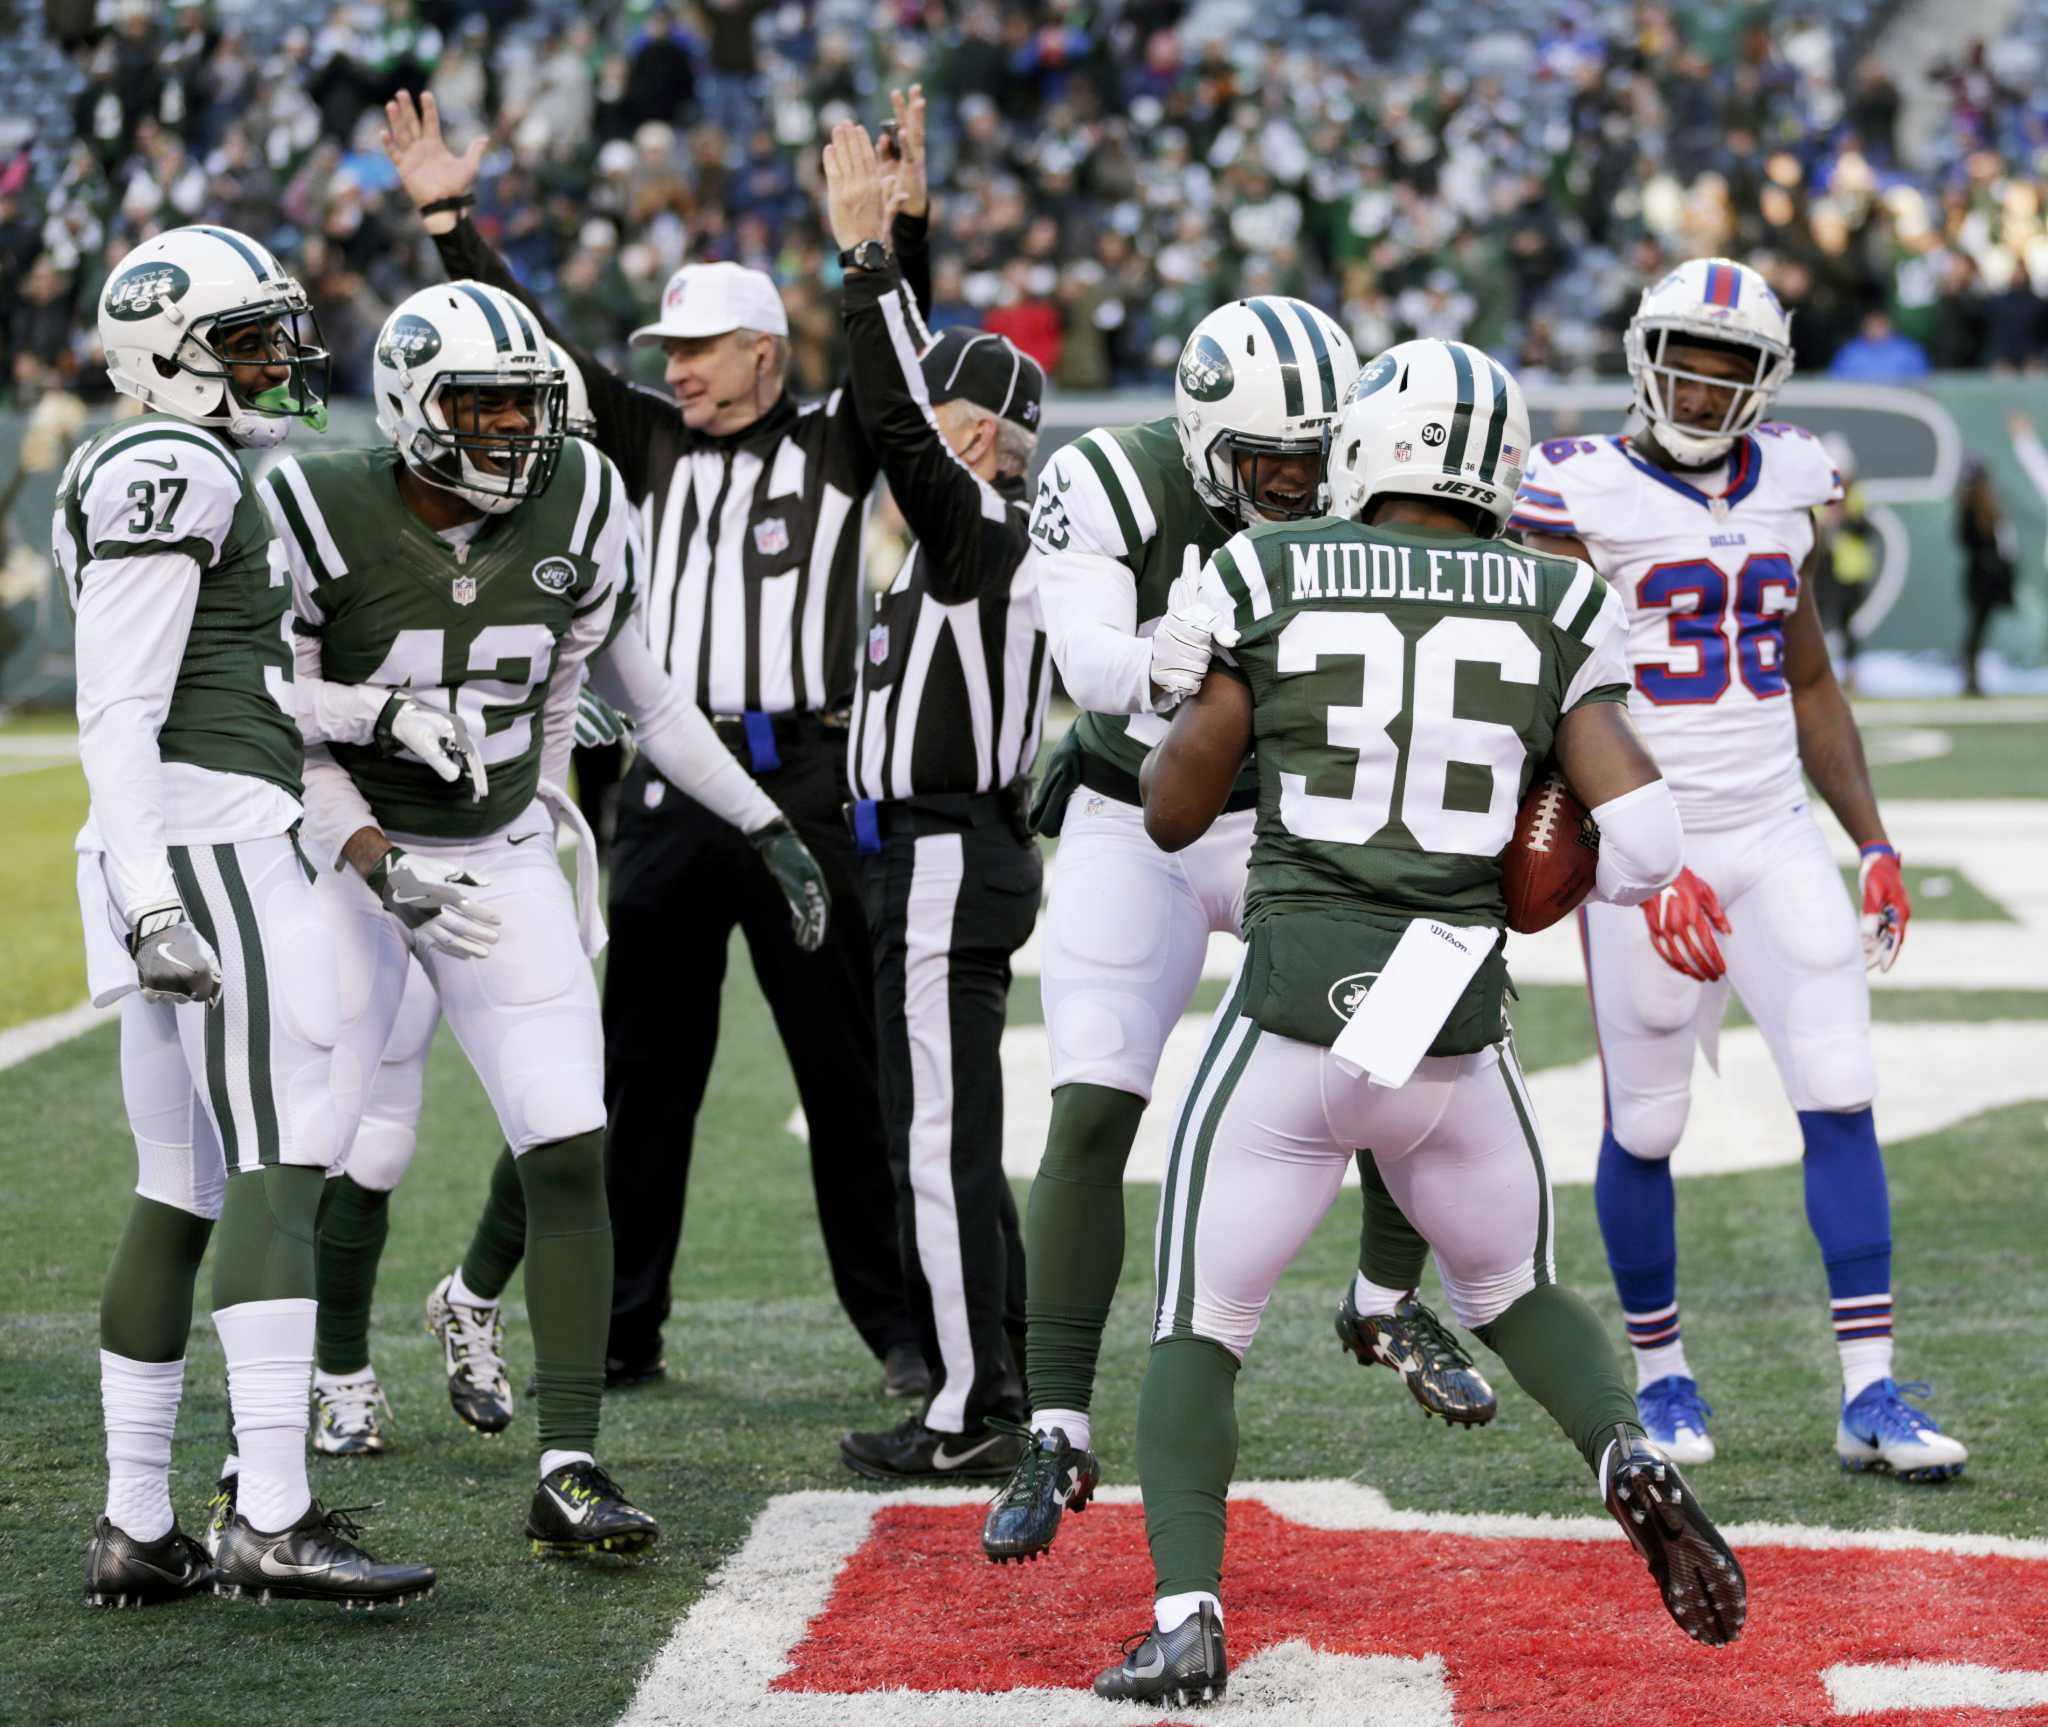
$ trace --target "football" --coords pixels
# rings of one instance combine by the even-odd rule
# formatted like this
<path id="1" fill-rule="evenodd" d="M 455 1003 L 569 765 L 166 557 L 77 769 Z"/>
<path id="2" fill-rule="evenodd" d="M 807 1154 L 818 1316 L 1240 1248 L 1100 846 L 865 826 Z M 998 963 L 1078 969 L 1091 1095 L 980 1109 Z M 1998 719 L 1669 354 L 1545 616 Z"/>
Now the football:
<path id="1" fill-rule="evenodd" d="M 1557 771 L 1540 769 L 1518 811 L 1513 836 L 1505 852 L 1503 885 L 1509 929 L 1526 934 L 1543 930 L 1574 911 L 1592 890 L 1598 861 L 1599 829 Z"/>

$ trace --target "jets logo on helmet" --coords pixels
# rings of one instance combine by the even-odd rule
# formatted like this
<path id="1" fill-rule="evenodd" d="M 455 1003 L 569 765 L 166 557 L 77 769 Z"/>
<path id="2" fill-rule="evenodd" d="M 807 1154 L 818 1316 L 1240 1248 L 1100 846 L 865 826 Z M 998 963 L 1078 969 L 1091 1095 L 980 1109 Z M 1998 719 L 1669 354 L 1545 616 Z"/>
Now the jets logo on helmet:
<path id="1" fill-rule="evenodd" d="M 1331 514 L 1362 520 L 1376 498 L 1387 495 L 1417 496 L 1474 507 L 1483 533 L 1498 536 L 1511 512 L 1531 434 L 1522 392 L 1509 374 L 1480 349 L 1461 343 L 1425 338 L 1400 344 L 1381 353 L 1361 374 L 1332 433 L 1328 465 Z"/>
<path id="2" fill-rule="evenodd" d="M 270 448 L 284 439 L 294 419 L 325 429 L 328 362 L 306 292 L 261 244 L 231 229 L 201 224 L 172 229 L 139 244 L 117 264 L 99 298 L 98 327 L 109 379 L 117 390 L 160 412 L 222 431 L 244 446 Z"/>
<path id="3" fill-rule="evenodd" d="M 1357 358 L 1349 338 L 1333 320 L 1298 299 L 1261 295 L 1219 307 L 1199 323 L 1184 346 L 1175 374 L 1175 422 L 1183 456 L 1199 499 L 1242 526 L 1258 519 L 1294 519 L 1321 514 L 1327 493 L 1321 469 L 1325 435 L 1357 375 Z"/>
<path id="4" fill-rule="evenodd" d="M 1731 260 L 1714 258 L 1688 261 L 1645 290 L 1624 337 L 1624 351 L 1635 392 L 1635 407 L 1665 451 L 1683 465 L 1700 466 L 1723 459 L 1735 442 L 1763 422 L 1775 396 L 1792 374 L 1791 319 L 1759 273 Z M 1689 346 L 1727 352 L 1743 360 L 1747 375 L 1716 375 L 1679 363 L 1678 351 Z M 1709 389 L 1723 405 L 1710 424 L 1677 416 L 1679 386 L 1690 383 Z"/>
<path id="5" fill-rule="evenodd" d="M 567 408 L 565 374 L 534 319 L 516 299 L 483 283 L 457 281 L 417 292 L 394 310 L 377 339 L 373 385 L 380 426 L 411 473 L 423 483 L 454 493 L 485 514 L 500 514 L 545 491 L 559 465 Z"/>

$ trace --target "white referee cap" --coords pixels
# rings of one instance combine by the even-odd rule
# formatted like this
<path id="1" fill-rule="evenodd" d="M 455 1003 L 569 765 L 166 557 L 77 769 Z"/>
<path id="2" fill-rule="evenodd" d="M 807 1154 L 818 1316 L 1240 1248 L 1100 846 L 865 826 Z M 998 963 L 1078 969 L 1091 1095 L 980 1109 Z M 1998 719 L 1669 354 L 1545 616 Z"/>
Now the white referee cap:
<path id="1" fill-rule="evenodd" d="M 666 340 L 715 336 L 743 328 L 786 337 L 789 329 L 787 314 L 778 291 L 769 275 L 727 261 L 686 265 L 673 272 L 664 288 L 658 320 L 631 333 L 632 345 L 650 345 Z"/>

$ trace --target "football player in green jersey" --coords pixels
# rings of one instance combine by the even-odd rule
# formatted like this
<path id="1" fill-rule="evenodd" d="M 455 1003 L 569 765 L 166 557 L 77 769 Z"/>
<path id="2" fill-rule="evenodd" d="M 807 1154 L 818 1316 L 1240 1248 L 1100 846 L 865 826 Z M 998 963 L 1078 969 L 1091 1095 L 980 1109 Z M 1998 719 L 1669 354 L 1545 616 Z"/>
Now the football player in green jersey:
<path id="1" fill-rule="evenodd" d="M 199 1263 L 218 1220 L 212 1316 L 225 1353 L 246 1510 L 239 1539 L 265 1593 L 388 1603 L 432 1589 L 430 1567 L 376 1564 L 309 1495 L 304 1453 L 314 1319 L 313 1224 L 324 1172 L 344 1147 L 325 1105 L 338 1023 L 334 954 L 296 847 L 302 788 L 285 570 L 235 448 L 276 446 L 297 419 L 323 426 L 326 359 L 305 293 L 263 246 L 227 228 L 175 228 L 136 247 L 115 268 L 99 300 L 99 329 L 112 383 L 148 410 L 87 440 L 61 476 L 52 541 L 74 608 L 80 753 L 91 796 L 78 873 L 90 992 L 99 1005 L 120 1002 L 123 1091 L 140 1161 L 135 1200 L 103 1290 L 100 1358 L 110 1489 L 87 1556 L 86 1600 L 95 1605 L 134 1605 L 184 1596 L 215 1577 L 205 1552 L 177 1528 L 167 1478 Z"/>
<path id="2" fill-rule="evenodd" d="M 1089 1414 L 1097 1356 L 1124 1256 L 1122 1178 L 1168 1039 L 1192 999 L 1213 934 L 1240 932 L 1256 784 L 1247 770 L 1210 833 L 1175 856 L 1160 850 L 1144 833 L 1136 777 L 1147 748 L 1166 734 L 1165 714 L 1202 680 L 1210 644 L 1191 615 L 1174 616 L 1169 598 L 1234 533 L 1255 521 L 1311 518 L 1322 509 L 1325 434 L 1358 367 L 1350 341 L 1331 318 L 1295 299 L 1265 296 L 1225 304 L 1200 321 L 1182 350 L 1172 417 L 1120 430 L 1098 429 L 1053 454 L 1041 478 L 1031 531 L 1055 661 L 1082 715 L 1052 756 L 1033 811 L 1039 830 L 1061 836 L 1043 939 L 1042 984 L 1053 1093 L 1048 1142 L 1026 1209 L 1028 1349 L 1033 1438 L 984 1522 L 983 1549 L 993 1561 L 1030 1558 L 1051 1544 L 1064 1509 L 1084 1507 L 1098 1477 Z M 1491 1419 L 1494 1395 L 1447 1330 L 1408 1296 L 1420 1272 L 1422 1249 L 1369 1168 L 1365 1168 L 1368 1235 L 1385 1253 L 1390 1235 L 1403 1251 L 1373 1268 L 1401 1307 L 1374 1337 L 1346 1337 L 1362 1358 L 1397 1362 L 1424 1409 L 1463 1424 Z"/>
<path id="3" fill-rule="evenodd" d="M 630 1502 L 594 1458 L 611 1287 L 610 1227 L 602 1173 L 602 1048 L 596 989 L 587 956 L 600 946 L 593 844 L 562 787 L 585 664 L 639 724 L 639 743 L 672 784 L 752 834 L 789 899 L 801 942 L 822 940 L 826 894 L 815 863 L 693 705 L 659 674 L 634 628 L 625 554 L 633 512 L 612 463 L 563 430 L 564 380 L 534 322 L 516 301 L 488 286 L 458 281 L 421 291 L 392 312 L 377 340 L 373 383 L 386 446 L 279 462 L 262 486 L 292 576 L 303 673 L 317 676 L 328 699 L 329 734 L 307 752 L 308 805 L 323 898 L 334 908 L 348 1003 L 335 1068 L 353 1067 L 354 1090 L 333 1094 L 347 1143 L 402 1004 L 415 957 L 495 1107 L 525 1199 L 528 1294 L 538 1373 L 540 1473 L 526 1528 L 538 1550 L 637 1553 L 659 1537 L 655 1520 Z M 462 720 L 479 767 L 458 785 L 377 731 L 394 693 L 406 690 Z M 573 891 L 554 857 L 557 819 L 578 835 L 579 866 Z M 336 685 L 357 686 L 351 717 Z"/>
<path id="4" fill-rule="evenodd" d="M 1198 839 L 1227 803 L 1248 748 L 1256 754 L 1258 810 L 1246 910 L 1247 949 L 1182 1102 L 1161 1202 L 1154 1340 L 1140 1402 L 1137 1445 L 1157 1587 L 1153 1628 L 1095 1683 L 1104 1697 L 1174 1702 L 1219 1696 L 1226 1681 L 1220 1589 L 1227 1491 L 1237 1454 L 1234 1379 L 1279 1276 L 1334 1200 L 1355 1148 L 1368 1147 L 1394 1197 L 1437 1254 L 1449 1303 L 1576 1443 L 1683 1631 L 1709 1646 L 1733 1640 L 1746 1612 L 1742 1570 L 1673 1467 L 1647 1443 L 1611 1343 L 1589 1307 L 1555 1283 L 1550 1190 L 1530 1099 L 1506 1028 L 1501 859 L 1532 773 L 1550 755 L 1603 829 L 1596 893 L 1637 904 L 1677 875 L 1683 845 L 1674 802 L 1628 718 L 1624 610 L 1587 564 L 1507 548 L 1497 537 L 1512 508 L 1530 433 L 1518 386 L 1478 348 L 1421 340 L 1391 348 L 1361 373 L 1336 429 L 1330 459 L 1333 518 L 1255 527 L 1222 547 L 1202 570 L 1197 596 L 1218 657 L 1143 770 L 1147 832 L 1170 851 Z"/>

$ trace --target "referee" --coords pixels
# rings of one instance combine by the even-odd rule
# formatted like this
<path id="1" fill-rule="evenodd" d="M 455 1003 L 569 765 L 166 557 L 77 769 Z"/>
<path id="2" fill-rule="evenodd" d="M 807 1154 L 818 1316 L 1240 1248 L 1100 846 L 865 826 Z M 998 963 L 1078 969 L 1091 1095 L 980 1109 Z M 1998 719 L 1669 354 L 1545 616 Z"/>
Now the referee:
<path id="1" fill-rule="evenodd" d="M 611 937 L 603 999 L 608 1124 L 606 1176 L 616 1247 L 607 1384 L 658 1378 L 697 1115 L 715 1052 L 729 935 L 740 927 L 793 1068 L 807 1120 L 816 1200 L 838 1297 L 897 1394 L 923 1394 L 927 1381 L 906 1302 L 879 1102 L 871 954 L 851 839 L 841 816 L 861 584 L 862 509 L 879 466 L 846 389 L 801 407 L 787 392 L 788 318 L 771 278 L 728 262 L 684 266 L 667 283 L 658 320 L 632 337 L 665 349 L 671 397 L 626 382 L 547 325 L 587 385 L 596 446 L 614 460 L 650 527 L 642 618 L 663 668 L 695 698 L 818 857 L 834 899 L 823 947 L 800 951 L 786 906 L 738 833 L 638 763 L 621 786 L 609 902 Z M 386 146 L 452 277 L 484 280 L 534 304 L 466 216 L 483 141 L 458 158 L 443 142 L 432 95 L 388 103 Z M 914 194 L 892 235 L 907 283 L 929 301 L 920 135 Z"/>
<path id="2" fill-rule="evenodd" d="M 883 1107 L 897 1192 L 905 1277 L 933 1387 L 924 1409 L 892 1430 L 846 1434 L 841 1451 L 852 1469 L 878 1480 L 1004 1478 L 1022 1450 L 1019 1435 L 987 1424 L 1024 1418 L 1021 1360 L 1025 1269 L 1017 1213 L 1002 1164 L 1002 1039 L 1014 952 L 1028 939 L 1039 911 L 1043 867 L 1024 814 L 1052 672 L 1034 576 L 1020 572 L 1028 546 L 1025 477 L 1036 441 L 1043 381 L 1039 367 L 998 335 L 952 328 L 931 344 L 887 245 L 882 165 L 864 129 L 842 123 L 825 153 L 829 216 L 846 270 L 843 304 L 852 390 L 915 542 L 889 589 L 876 600 L 859 673 L 847 759 L 881 1033 Z"/>

